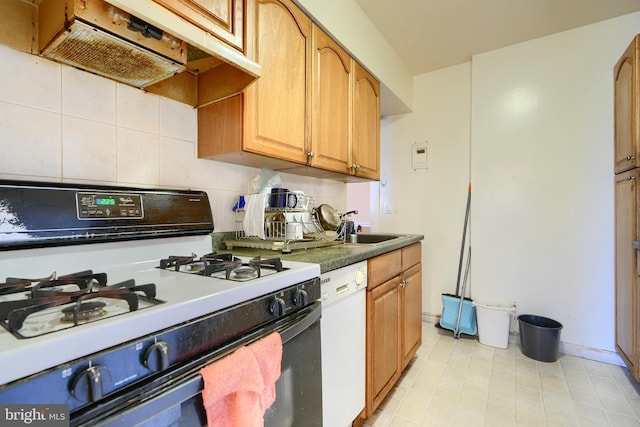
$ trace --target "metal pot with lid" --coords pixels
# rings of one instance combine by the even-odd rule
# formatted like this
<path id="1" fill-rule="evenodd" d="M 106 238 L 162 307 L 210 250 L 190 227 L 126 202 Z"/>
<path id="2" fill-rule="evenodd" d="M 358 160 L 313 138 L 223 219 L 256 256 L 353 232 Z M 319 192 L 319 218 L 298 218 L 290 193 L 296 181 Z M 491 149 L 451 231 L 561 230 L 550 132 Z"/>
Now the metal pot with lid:
<path id="1" fill-rule="evenodd" d="M 335 231 L 340 225 L 341 221 L 341 217 L 335 209 L 331 206 L 327 204 L 321 204 L 316 210 L 318 219 L 323 229 L 327 230 L 331 230 Z"/>

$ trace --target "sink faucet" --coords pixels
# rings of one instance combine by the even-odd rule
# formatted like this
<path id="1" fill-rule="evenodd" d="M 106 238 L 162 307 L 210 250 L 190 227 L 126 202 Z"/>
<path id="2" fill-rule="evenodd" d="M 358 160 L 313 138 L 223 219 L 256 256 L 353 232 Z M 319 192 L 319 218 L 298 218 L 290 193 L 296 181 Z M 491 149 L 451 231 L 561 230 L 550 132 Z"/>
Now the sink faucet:
<path id="1" fill-rule="evenodd" d="M 342 241 L 346 243 L 349 235 L 355 232 L 353 221 L 350 220 L 350 216 L 353 214 L 358 215 L 358 210 L 353 210 L 344 213 L 340 216 L 341 220 L 340 232 Z"/>

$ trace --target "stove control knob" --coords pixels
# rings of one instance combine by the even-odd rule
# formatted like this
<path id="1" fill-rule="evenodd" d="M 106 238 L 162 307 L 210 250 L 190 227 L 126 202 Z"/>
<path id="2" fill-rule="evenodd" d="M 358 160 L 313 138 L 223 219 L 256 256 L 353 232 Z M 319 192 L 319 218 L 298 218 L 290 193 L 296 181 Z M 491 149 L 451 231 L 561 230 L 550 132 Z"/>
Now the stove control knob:
<path id="1" fill-rule="evenodd" d="M 307 305 L 308 303 L 308 295 L 306 291 L 302 289 L 297 289 L 293 297 L 293 301 L 295 305 L 299 307 L 303 307 Z"/>
<path id="2" fill-rule="evenodd" d="M 270 311 L 274 316 L 278 317 L 284 315 L 286 311 L 286 306 L 285 302 L 282 298 L 276 297 L 272 300 L 272 301 L 270 305 Z"/>
<path id="3" fill-rule="evenodd" d="M 108 376 L 108 371 L 106 367 L 95 365 L 97 366 L 91 366 L 80 372 L 73 379 L 71 386 L 71 393 L 75 398 L 81 402 L 95 402 L 103 397 L 103 391 L 102 387 L 103 383 L 103 378 L 105 374 Z"/>
<path id="4" fill-rule="evenodd" d="M 154 343 L 147 348 L 145 352 L 143 361 L 145 366 L 152 371 L 157 372 L 163 371 L 169 367 L 169 347 L 167 343 L 162 341 Z"/>

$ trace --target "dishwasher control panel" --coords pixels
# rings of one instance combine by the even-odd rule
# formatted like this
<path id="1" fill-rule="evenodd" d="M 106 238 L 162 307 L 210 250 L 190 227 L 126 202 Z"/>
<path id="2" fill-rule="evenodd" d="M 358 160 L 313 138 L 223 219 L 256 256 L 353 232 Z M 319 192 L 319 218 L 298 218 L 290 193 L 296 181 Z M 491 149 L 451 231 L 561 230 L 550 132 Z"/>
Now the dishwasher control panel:
<path id="1" fill-rule="evenodd" d="M 367 261 L 362 261 L 344 267 L 321 274 L 321 288 L 322 302 L 325 306 L 334 303 L 340 299 L 359 291 L 364 290 L 367 286 Z"/>

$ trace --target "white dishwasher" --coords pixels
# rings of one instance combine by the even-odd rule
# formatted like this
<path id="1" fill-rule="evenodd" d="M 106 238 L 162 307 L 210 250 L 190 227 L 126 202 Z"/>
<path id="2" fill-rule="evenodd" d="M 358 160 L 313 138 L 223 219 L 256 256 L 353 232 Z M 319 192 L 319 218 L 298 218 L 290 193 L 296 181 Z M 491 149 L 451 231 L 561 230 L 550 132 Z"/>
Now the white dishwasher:
<path id="1" fill-rule="evenodd" d="M 367 261 L 354 264 L 321 274 L 322 304 L 321 332 L 322 342 L 322 365 L 323 427 L 348 427 L 365 407 L 366 325 L 366 305 Z"/>

